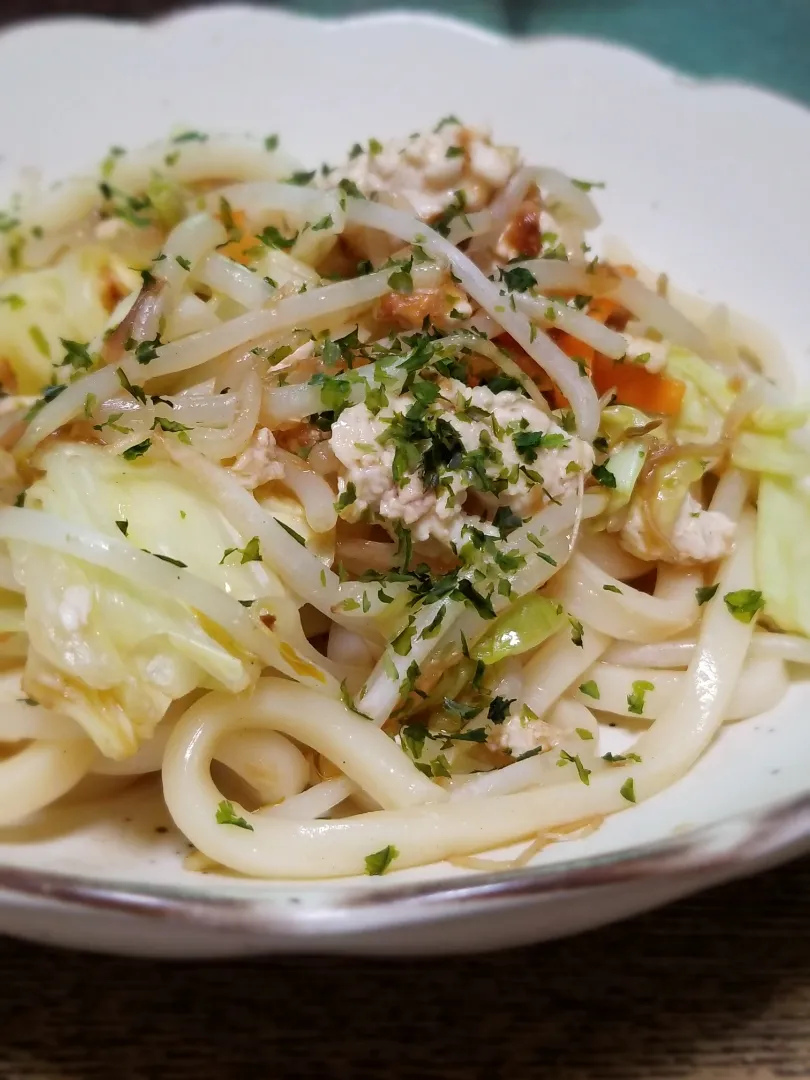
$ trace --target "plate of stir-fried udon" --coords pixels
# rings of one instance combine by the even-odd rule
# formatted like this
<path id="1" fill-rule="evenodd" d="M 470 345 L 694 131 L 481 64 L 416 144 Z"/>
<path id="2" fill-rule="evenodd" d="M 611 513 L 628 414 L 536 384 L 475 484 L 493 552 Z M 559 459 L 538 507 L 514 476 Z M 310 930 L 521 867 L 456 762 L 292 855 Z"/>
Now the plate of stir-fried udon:
<path id="1" fill-rule="evenodd" d="M 308 101 L 269 102 L 262 136 L 184 125 L 132 144 L 123 106 L 119 134 L 96 167 L 50 186 L 27 176 L 0 218 L 0 692 L 0 847 L 17 845 L 32 821 L 68 823 L 83 806 L 116 819 L 132 801 L 158 815 L 173 847 L 154 835 L 130 855 L 135 864 L 160 844 L 166 873 L 192 890 L 215 882 L 390 878 L 443 862 L 448 873 L 518 868 L 613 829 L 723 758 L 724 729 L 761 731 L 757 718 L 777 708 L 809 665 L 810 408 L 767 338 L 722 303 L 681 293 L 661 251 L 655 273 L 599 228 L 621 169 L 582 177 L 499 132 L 496 107 L 478 116 L 471 105 L 426 122 L 421 100 L 408 127 L 377 113 L 373 136 L 340 114 L 343 154 L 313 144 L 299 157 L 290 138 Z M 637 836 L 656 839 L 655 813 Z"/>

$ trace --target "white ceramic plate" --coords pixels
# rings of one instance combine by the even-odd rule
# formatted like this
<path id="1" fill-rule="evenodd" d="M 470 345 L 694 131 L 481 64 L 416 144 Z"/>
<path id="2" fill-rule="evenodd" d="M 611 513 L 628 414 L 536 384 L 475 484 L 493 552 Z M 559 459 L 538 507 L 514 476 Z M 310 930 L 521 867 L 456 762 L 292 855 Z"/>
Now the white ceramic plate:
<path id="1" fill-rule="evenodd" d="M 520 144 L 529 160 L 559 165 L 572 174 L 608 181 L 599 199 L 607 225 L 645 263 L 665 270 L 681 286 L 767 320 L 799 371 L 810 363 L 810 323 L 804 263 L 810 244 L 810 111 L 747 86 L 689 81 L 631 51 L 574 38 L 536 38 L 515 44 L 442 20 L 407 15 L 321 23 L 266 10 L 212 8 L 141 26 L 80 19 L 20 27 L 0 37 L 0 98 L 5 104 L 0 186 L 11 191 L 23 167 L 36 167 L 52 179 L 90 168 L 112 144 L 136 145 L 164 135 L 175 126 L 281 134 L 285 145 L 305 162 L 338 161 L 355 140 L 410 132 L 454 111 L 470 122 L 492 124 L 499 140 Z M 170 955 L 219 955 L 293 950 L 403 952 L 470 950 L 549 938 L 619 918 L 736 874 L 747 873 L 807 847 L 810 836 L 810 738 L 806 728 L 810 688 L 805 682 L 769 715 L 728 728 L 697 767 L 674 788 L 611 819 L 589 838 L 546 849 L 531 868 L 499 875 L 472 875 L 445 865 L 369 879 L 303 885 L 260 882 L 182 870 L 185 843 L 174 832 L 154 832 L 167 823 L 155 791 L 139 790 L 102 807 L 78 807 L 0 836 L 0 929 L 19 936 L 110 951 Z"/>

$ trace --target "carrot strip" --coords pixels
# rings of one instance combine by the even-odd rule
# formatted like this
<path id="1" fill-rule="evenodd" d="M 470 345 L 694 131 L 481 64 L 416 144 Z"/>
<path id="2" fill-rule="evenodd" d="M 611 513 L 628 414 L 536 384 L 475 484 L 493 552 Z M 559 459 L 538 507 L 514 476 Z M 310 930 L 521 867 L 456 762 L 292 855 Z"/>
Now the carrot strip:
<path id="1" fill-rule="evenodd" d="M 251 253 L 262 246 L 261 242 L 256 236 L 245 231 L 246 216 L 243 211 L 235 210 L 232 214 L 235 227 L 241 232 L 239 239 L 232 240 L 218 250 L 221 254 L 243 265 L 248 265 L 252 262 Z"/>
<path id="2" fill-rule="evenodd" d="M 582 360 L 588 366 L 595 389 L 600 396 L 611 390 L 615 391 L 617 403 L 632 406 L 647 412 L 665 415 L 675 415 L 680 411 L 686 387 L 683 382 L 660 373 L 654 373 L 637 364 L 614 361 L 567 334 L 560 334 L 557 338 L 557 344 L 569 356 Z M 567 408 L 567 401 L 555 387 L 553 394 L 553 403 L 556 408 Z"/>
<path id="3" fill-rule="evenodd" d="M 648 413 L 667 415 L 675 415 L 680 411 L 687 386 L 684 382 L 659 373 L 650 372 L 639 364 L 616 362 L 601 354 L 596 354 L 591 372 L 593 383 L 600 396 L 614 389 L 617 403 L 638 408 Z"/>
<path id="4" fill-rule="evenodd" d="M 614 361 L 568 333 L 552 330 L 552 337 L 566 355 L 582 363 L 589 373 L 597 393 L 601 396 L 612 390 L 615 394 L 617 403 L 638 408 L 646 412 L 664 415 L 675 415 L 680 411 L 686 388 L 685 383 L 660 373 L 650 372 L 641 365 Z M 540 371 L 528 355 L 507 335 L 501 335 L 497 341 L 507 349 L 524 372 L 530 375 L 544 393 L 549 393 L 553 408 L 569 408 L 569 402 L 559 389 Z M 590 301 L 587 313 L 594 320 L 605 323 L 613 316 L 623 311 L 622 305 L 608 296 L 597 296 Z M 614 268 L 619 274 L 636 277 L 634 267 L 622 265 Z"/>

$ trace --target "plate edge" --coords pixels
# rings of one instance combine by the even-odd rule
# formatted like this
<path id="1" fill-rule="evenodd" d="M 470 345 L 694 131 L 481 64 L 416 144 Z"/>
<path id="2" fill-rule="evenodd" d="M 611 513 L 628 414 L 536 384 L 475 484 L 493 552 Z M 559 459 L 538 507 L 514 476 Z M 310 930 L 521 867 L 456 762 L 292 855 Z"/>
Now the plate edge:
<path id="1" fill-rule="evenodd" d="M 0 29 L 0 49 L 12 38 L 34 36 L 41 31 L 49 32 L 63 28 L 83 26 L 125 31 L 137 30 L 156 32 L 187 23 L 251 17 L 267 21 L 340 32 L 355 27 L 384 27 L 408 22 L 445 30 L 470 37 L 494 47 L 528 49 L 541 45 L 568 44 L 587 47 L 603 54 L 633 61 L 640 68 L 646 68 L 648 74 L 692 90 L 719 92 L 730 90 L 751 95 L 808 116 L 810 108 L 805 102 L 763 85 L 723 76 L 712 77 L 688 73 L 639 48 L 609 39 L 586 35 L 551 33 L 535 33 L 518 36 L 501 30 L 482 27 L 470 21 L 427 11 L 411 11 L 401 8 L 390 11 L 355 13 L 343 16 L 324 16 L 243 3 L 231 4 L 216 3 L 209 5 L 194 5 L 142 19 L 73 15 L 21 20 Z"/>

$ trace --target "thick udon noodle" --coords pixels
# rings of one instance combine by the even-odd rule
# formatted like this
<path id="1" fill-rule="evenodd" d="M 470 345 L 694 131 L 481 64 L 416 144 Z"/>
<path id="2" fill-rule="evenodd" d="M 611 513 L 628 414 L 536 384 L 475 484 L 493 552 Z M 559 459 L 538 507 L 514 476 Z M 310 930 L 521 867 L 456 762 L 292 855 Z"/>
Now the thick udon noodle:
<path id="1" fill-rule="evenodd" d="M 495 615 L 508 610 L 518 597 L 541 594 L 563 605 L 566 625 L 537 646 L 505 660 L 488 672 L 487 692 L 525 705 L 532 723 L 546 722 L 549 745 L 518 760 L 480 760 L 433 775 L 407 752 L 393 720 L 414 664 L 424 672 L 443 657 L 458 660 L 485 635 L 492 620 L 454 591 L 414 606 L 408 652 L 395 647 L 408 609 L 393 628 L 385 622 L 391 600 L 405 602 L 407 581 L 378 582 L 357 580 L 369 566 L 383 575 L 396 563 L 396 539 L 341 533 L 326 560 L 304 545 L 227 466 L 247 451 L 258 427 L 284 431 L 323 409 L 316 361 L 303 356 L 305 378 L 279 379 L 266 356 L 293 356 L 314 335 L 331 342 L 373 322 L 368 313 L 392 291 L 390 266 L 337 282 L 314 270 L 345 233 L 385 235 L 393 253 L 415 244 L 422 258 L 408 267 L 416 293 L 456 282 L 478 311 L 468 325 L 439 338 L 447 356 L 474 355 L 525 387 L 529 400 L 548 413 L 543 377 L 566 396 L 577 435 L 590 444 L 598 433 L 604 401 L 548 328 L 562 330 L 614 360 L 626 352 L 623 335 L 559 299 L 568 292 L 610 296 L 658 335 L 717 363 L 708 334 L 638 280 L 588 265 L 581 255 L 514 262 L 533 275 L 539 293 L 518 292 L 509 304 L 481 261 L 534 184 L 577 237 L 599 221 L 588 195 L 555 170 L 518 170 L 489 207 L 456 220 L 445 237 L 398 204 L 282 182 L 295 165 L 253 143 L 213 139 L 189 140 L 168 171 L 175 182 L 198 187 L 192 212 L 167 233 L 139 298 L 128 298 L 127 349 L 102 333 L 88 347 L 107 360 L 74 380 L 14 430 L 29 400 L 2 422 L 17 463 L 30 469 L 40 448 L 81 420 L 92 401 L 98 442 L 117 457 L 151 438 L 150 454 L 181 469 L 243 537 L 256 537 L 265 568 L 283 584 L 255 610 L 182 564 L 157 560 L 122 536 L 36 508 L 8 505 L 0 511 L 0 585 L 22 591 L 5 546 L 24 545 L 72 558 L 187 608 L 213 626 L 254 672 L 241 690 L 197 690 L 171 706 L 151 737 L 119 761 L 104 757 L 74 718 L 20 697 L 20 674 L 29 647 L 23 625 L 5 636 L 0 719 L 0 824 L 9 825 L 51 805 L 93 772 L 131 779 L 162 770 L 164 801 L 178 830 L 210 861 L 251 876 L 312 878 L 362 873 L 369 857 L 387 850 L 395 869 L 469 855 L 603 818 L 660 792 L 688 771 L 724 724 L 772 708 L 788 688 L 788 661 L 810 662 L 809 642 L 799 635 L 774 634 L 735 617 L 723 597 L 756 586 L 754 493 L 746 473 L 722 466 L 712 503 L 737 525 L 732 553 L 719 563 L 678 565 L 640 559 L 618 545 L 614 531 L 591 527 L 605 517 L 608 492 L 581 481 L 570 497 L 538 507 L 502 542 L 523 560 L 509 572 L 510 590 L 490 592 Z M 83 241 L 104 204 L 97 183 L 78 181 L 18 209 L 19 229 L 33 230 L 25 265 L 44 266 Z M 223 197 L 252 234 L 283 223 L 298 236 L 289 253 L 309 272 L 309 285 L 284 289 L 221 252 L 230 235 L 222 216 Z M 313 534 L 334 536 L 337 460 L 328 443 L 320 442 L 308 458 L 278 449 L 280 479 Z M 119 191 L 135 195 L 177 150 L 172 143 L 119 157 L 114 176 Z M 616 716 L 632 719 L 637 736 L 623 755 L 603 755 L 599 732 Z M 451 762 L 464 760 L 464 733 L 481 730 L 482 718 L 465 714 L 443 746 Z M 476 325 L 510 334 L 525 362 L 483 337 Z M 388 379 L 402 387 L 410 354 L 405 346 L 388 368 Z M 362 401 L 373 371 L 359 366 L 348 403 Z M 158 343 L 147 366 L 132 351 L 155 339 Z M 638 685 L 646 686 L 644 715 L 631 702 Z M 159 426 L 159 418 L 180 423 L 186 440 Z M 124 414 L 129 430 L 118 432 L 109 418 Z M 138 400 L 126 391 L 127 383 L 149 388 Z M 545 557 L 527 558 L 538 535 Z M 705 603 L 696 596 L 711 583 L 719 586 Z M 458 581 L 481 579 L 462 568 Z"/>

